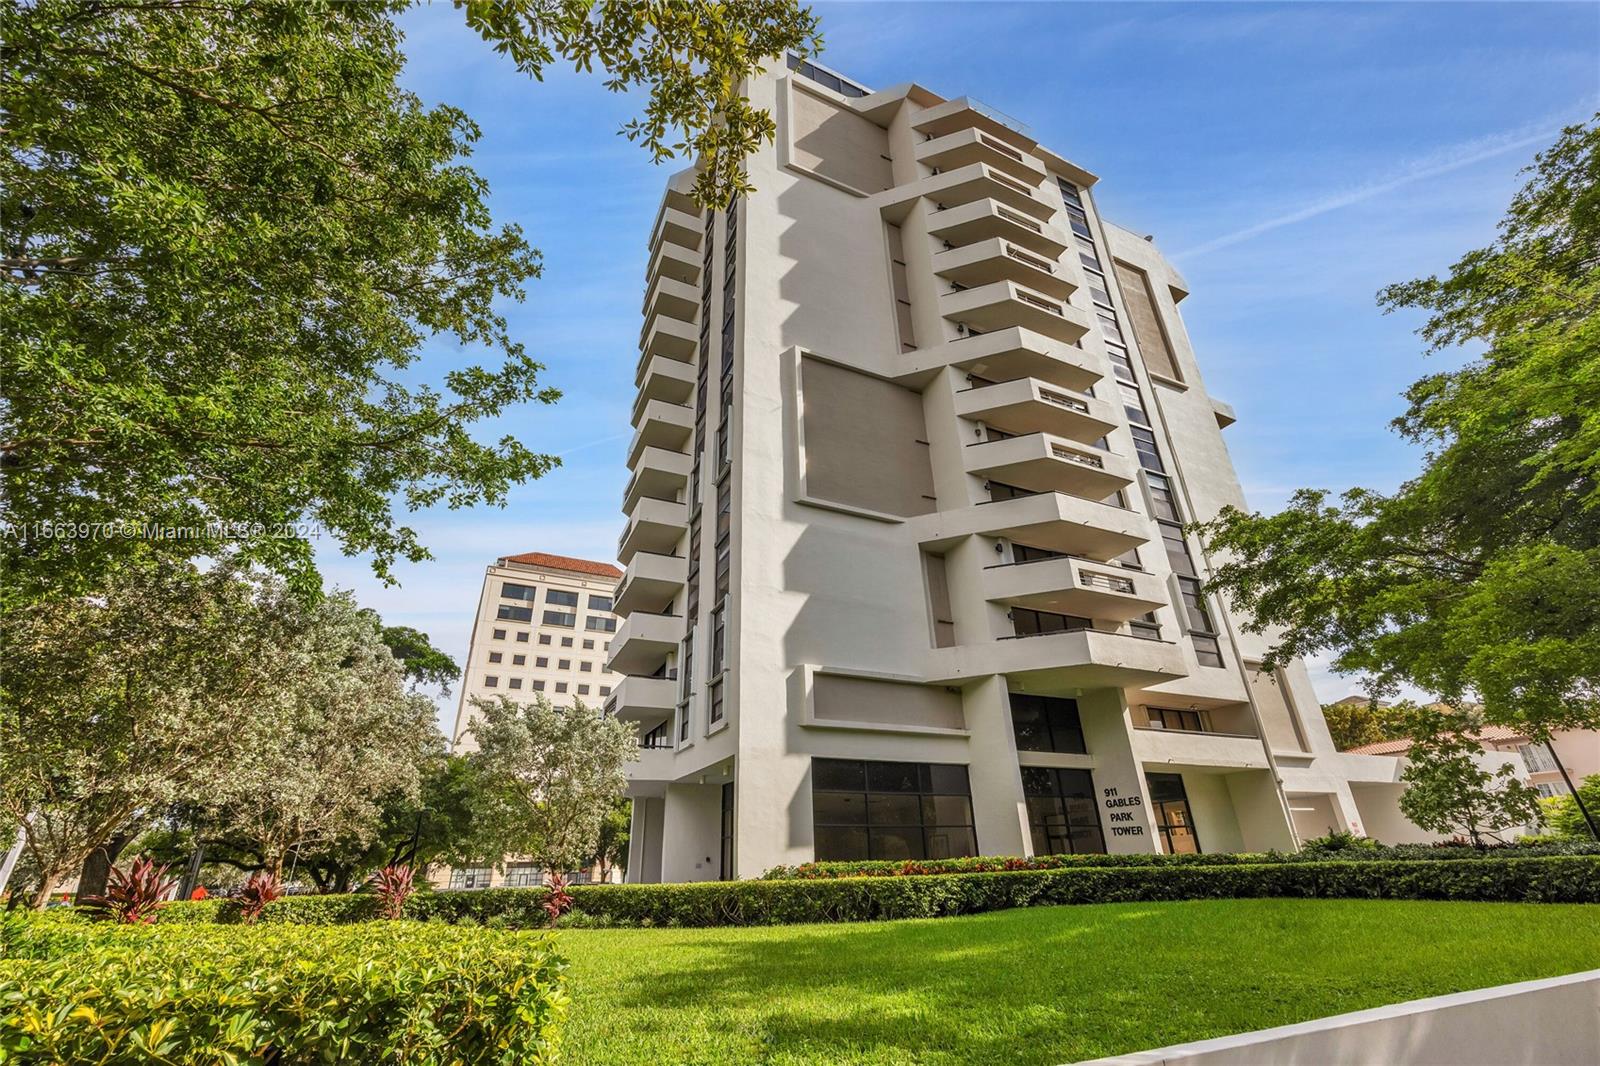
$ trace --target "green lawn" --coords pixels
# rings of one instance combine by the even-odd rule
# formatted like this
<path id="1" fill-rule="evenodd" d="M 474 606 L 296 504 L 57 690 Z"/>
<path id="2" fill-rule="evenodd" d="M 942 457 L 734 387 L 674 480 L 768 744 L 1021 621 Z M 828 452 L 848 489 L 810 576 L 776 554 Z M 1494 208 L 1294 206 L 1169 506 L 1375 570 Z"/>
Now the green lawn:
<path id="1" fill-rule="evenodd" d="M 1600 907 L 1578 905 L 1375 901 L 1239 900 L 1040 908 L 942 920 L 710 930 L 573 930 L 560 933 L 560 948 L 569 959 L 573 1008 L 562 1061 L 581 1064 L 821 1063 L 1053 1064 L 1257 1029 L 1427 996 L 1600 967 Z"/>

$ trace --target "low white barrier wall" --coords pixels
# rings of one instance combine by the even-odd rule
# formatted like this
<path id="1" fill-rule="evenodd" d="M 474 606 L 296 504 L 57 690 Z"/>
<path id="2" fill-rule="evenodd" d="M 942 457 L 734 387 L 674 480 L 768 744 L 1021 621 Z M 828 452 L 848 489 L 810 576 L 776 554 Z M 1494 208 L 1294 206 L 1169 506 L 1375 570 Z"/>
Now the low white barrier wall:
<path id="1" fill-rule="evenodd" d="M 1424 999 L 1259 1031 L 1086 1062 L 1080 1066 L 1350 1066 L 1370 1064 L 1403 1064 L 1407 1066 L 1593 1066 L 1600 1061 L 1600 969 L 1576 974 Z"/>

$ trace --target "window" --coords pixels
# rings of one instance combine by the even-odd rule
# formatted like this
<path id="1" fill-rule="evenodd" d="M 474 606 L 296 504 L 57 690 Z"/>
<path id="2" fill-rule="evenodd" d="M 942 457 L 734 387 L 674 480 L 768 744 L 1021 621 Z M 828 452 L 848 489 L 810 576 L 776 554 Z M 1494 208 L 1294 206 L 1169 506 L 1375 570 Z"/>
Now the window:
<path id="1" fill-rule="evenodd" d="M 493 630 L 493 639 L 505 639 L 507 632 L 506 630 L 497 628 Z"/>
<path id="2" fill-rule="evenodd" d="M 528 643 L 529 639 L 529 633 L 526 631 L 520 631 L 516 633 L 515 640 L 521 643 Z"/>
<path id="3" fill-rule="evenodd" d="M 1058 187 L 1065 203 L 1082 209 L 1083 205 L 1080 193 L 1074 184 L 1058 177 L 1057 179 Z"/>
<path id="4" fill-rule="evenodd" d="M 1106 346 L 1115 376 L 1120 382 L 1135 383 L 1135 377 L 1132 369 L 1132 365 L 1125 348 L 1121 345 L 1108 342 Z"/>
<path id="5" fill-rule="evenodd" d="M 543 620 L 545 624 L 570 628 L 576 626 L 576 614 L 550 610 L 546 610 L 543 615 Z"/>
<path id="6" fill-rule="evenodd" d="M 496 651 L 488 653 L 488 661 L 491 663 L 502 663 L 503 653 Z"/>
<path id="7" fill-rule="evenodd" d="M 587 597 L 587 608 L 592 611 L 598 611 L 609 612 L 613 610 L 614 602 L 612 597 L 595 595 L 592 594 Z"/>
<path id="8" fill-rule="evenodd" d="M 498 676 L 494 675 L 486 675 L 483 680 L 484 687 L 493 688 L 498 686 Z"/>
<path id="9" fill-rule="evenodd" d="M 611 686 L 600 686 L 599 691 L 599 696 L 606 697 L 611 694 L 612 690 Z"/>
<path id="10" fill-rule="evenodd" d="M 1213 635 L 1191 634 L 1191 641 L 1196 653 L 1197 661 L 1204 666 L 1220 668 L 1224 665 L 1218 639 Z"/>
<path id="11" fill-rule="evenodd" d="M 1540 798 L 1545 799 L 1554 798 L 1564 794 L 1559 786 L 1553 782 L 1538 782 L 1534 786 Z"/>
<path id="12" fill-rule="evenodd" d="M 549 659 L 545 656 L 536 657 L 535 663 L 536 667 L 543 668 L 548 667 Z"/>
<path id="13" fill-rule="evenodd" d="M 721 790 L 720 880 L 731 880 L 734 875 L 733 860 L 734 820 L 734 786 L 732 782 L 724 783 Z"/>
<path id="14" fill-rule="evenodd" d="M 580 672 L 591 672 L 593 664 L 589 661 L 580 661 L 579 666 Z"/>
<path id="15" fill-rule="evenodd" d="M 531 682 L 531 687 L 533 691 L 541 692 L 545 691 L 546 685 L 546 681 L 537 679 Z"/>
<path id="16" fill-rule="evenodd" d="M 1140 464 L 1145 469 L 1164 474 L 1164 467 L 1155 436 L 1151 430 L 1139 425 L 1131 425 L 1130 429 Z"/>
<path id="17" fill-rule="evenodd" d="M 690 706 L 687 701 L 678 705 L 678 739 L 680 744 L 688 741 L 690 734 L 690 725 L 691 721 Z"/>
<path id="18" fill-rule="evenodd" d="M 990 495 L 991 502 L 1022 498 L 1040 494 L 1034 491 L 991 480 L 987 484 Z"/>
<path id="19" fill-rule="evenodd" d="M 592 615 L 585 618 L 585 629 L 592 632 L 614 632 L 617 627 L 617 619 L 613 617 L 607 617 Z M 586 641 L 586 646 L 590 643 Z"/>
<path id="20" fill-rule="evenodd" d="M 526 665 L 527 656 L 524 654 L 515 654 L 512 661 L 513 665 Z"/>
<path id="21" fill-rule="evenodd" d="M 459 890 L 488 888 L 491 880 L 491 867 L 474 867 L 472 868 L 456 868 L 452 869 L 449 880 L 449 888 Z"/>
<path id="22" fill-rule="evenodd" d="M 1103 832 L 1099 822 L 1092 776 L 1088 770 L 1023 766 L 1021 773 L 1035 855 L 1102 853 L 1106 851 Z"/>
<path id="23" fill-rule="evenodd" d="M 527 607 L 521 607 L 508 604 L 500 604 L 497 608 L 497 618 L 503 620 L 513 620 L 523 622 L 532 622 L 532 609 Z"/>
<path id="24" fill-rule="evenodd" d="M 1153 774 L 1147 774 L 1147 782 L 1163 849 L 1166 854 L 1197 854 L 1201 850 L 1189 811 L 1183 780 L 1180 774 Z"/>
<path id="25" fill-rule="evenodd" d="M 1142 401 L 1142 397 L 1137 387 L 1124 382 L 1118 382 L 1119 391 L 1122 397 L 1124 408 L 1130 422 L 1145 426 L 1151 425 Z"/>
<path id="26" fill-rule="evenodd" d="M 1154 728 L 1190 732 L 1208 732 L 1205 719 L 1200 711 L 1196 710 L 1147 707 L 1146 711 L 1150 727 Z"/>
<path id="27" fill-rule="evenodd" d="M 578 603 L 578 596 L 575 592 L 560 590 L 547 590 L 545 601 L 547 606 L 576 607 Z"/>
<path id="28" fill-rule="evenodd" d="M 1090 619 L 1022 608 L 1012 608 L 1011 615 L 1015 635 L 1019 637 L 1083 630 L 1091 628 Z"/>
<path id="29" fill-rule="evenodd" d="M 1177 580 L 1188 630 L 1209 633 L 1214 632 L 1201 591 L 1201 584 L 1197 578 L 1180 576 Z"/>
<path id="30" fill-rule="evenodd" d="M 501 586 L 501 598 L 531 602 L 535 599 L 536 587 L 534 586 L 503 582 Z"/>
<path id="31" fill-rule="evenodd" d="M 1181 522 L 1181 516 L 1170 481 L 1167 476 L 1146 471 L 1146 478 L 1154 516 L 1159 519 L 1171 522 Z"/>
<path id="32" fill-rule="evenodd" d="M 710 725 L 714 725 L 723 719 L 724 711 L 723 682 L 717 680 L 710 689 L 709 713 L 708 717 Z"/>
<path id="33" fill-rule="evenodd" d="M 721 673 L 725 665 L 726 642 L 725 621 L 727 604 L 723 603 L 712 613 L 712 641 L 710 671 L 710 676 L 714 677 Z"/>
<path id="34" fill-rule="evenodd" d="M 1012 547 L 1013 562 L 1024 563 L 1065 557 L 1064 553 L 1013 542 Z"/>
<path id="35" fill-rule="evenodd" d="M 1164 547 L 1169 563 L 1174 572 L 1182 575 L 1193 576 L 1195 571 L 1181 527 L 1177 522 L 1158 520 Z"/>
<path id="36" fill-rule="evenodd" d="M 818 759 L 812 760 L 815 851 L 817 861 L 875 859 L 898 860 L 971 856 L 977 854 L 967 766 L 961 765 Z"/>
<path id="37" fill-rule="evenodd" d="M 558 662 L 558 669 L 565 671 L 570 671 L 571 667 L 571 660 L 565 659 L 560 659 Z"/>
<path id="38" fill-rule="evenodd" d="M 574 638 L 565 636 L 561 637 L 561 646 L 564 648 L 570 648 L 574 646 Z"/>
<path id="39" fill-rule="evenodd" d="M 1140 639 L 1160 640 L 1160 626 L 1154 612 L 1150 612 L 1140 619 L 1136 619 L 1129 622 L 1130 635 Z"/>
<path id="40" fill-rule="evenodd" d="M 730 586 L 731 566 L 731 546 L 725 539 L 717 548 L 716 568 L 715 599 L 721 601 L 728 595 Z"/>
<path id="41" fill-rule="evenodd" d="M 1009 699 L 1016 743 L 1018 750 L 1080 754 L 1087 754 L 1077 703 L 1074 699 L 1011 694 Z"/>
<path id="42" fill-rule="evenodd" d="M 554 691 L 559 694 L 565 694 L 568 690 L 568 686 L 566 682 L 555 682 Z"/>
<path id="43" fill-rule="evenodd" d="M 1521 755 L 1528 770 L 1533 773 L 1558 771 L 1558 767 L 1548 747 L 1543 744 L 1524 744 L 1517 747 L 1517 751 Z"/>
<path id="44" fill-rule="evenodd" d="M 538 887 L 544 883 L 543 869 L 533 863 L 525 862 L 515 862 L 507 865 L 505 879 L 502 886 L 509 887 Z"/>
<path id="45" fill-rule="evenodd" d="M 583 650 L 593 650 L 595 645 L 594 641 L 589 639 L 585 639 L 582 644 Z"/>
<path id="46" fill-rule="evenodd" d="M 520 690 L 523 685 L 523 680 L 520 678 L 512 678 L 508 680 L 508 688 L 515 690 Z"/>
<path id="47" fill-rule="evenodd" d="M 577 695 L 588 695 L 590 690 L 590 686 L 586 684 L 580 684 L 577 688 Z"/>

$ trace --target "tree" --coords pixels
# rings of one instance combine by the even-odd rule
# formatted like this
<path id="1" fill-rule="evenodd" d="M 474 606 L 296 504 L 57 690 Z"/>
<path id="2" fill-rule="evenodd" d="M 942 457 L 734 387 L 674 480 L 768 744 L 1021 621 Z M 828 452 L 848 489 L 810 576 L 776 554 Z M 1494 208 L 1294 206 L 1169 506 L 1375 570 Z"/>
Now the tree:
<path id="1" fill-rule="evenodd" d="M 1412 709 L 1407 723 L 1413 740 L 1401 778 L 1408 787 L 1401 797 L 1399 806 L 1408 819 L 1424 830 L 1449 835 L 1465 833 L 1474 846 L 1483 846 L 1488 838 L 1496 839 L 1502 831 L 1538 823 L 1540 811 L 1538 792 L 1520 780 L 1512 764 L 1490 771 L 1478 763 L 1484 749 L 1471 735 L 1474 723 L 1461 716 L 1431 708 Z"/>
<path id="2" fill-rule="evenodd" d="M 7 352 L 0 448 L 11 531 L 3 545 L 6 602 L 88 591 L 141 557 L 232 557 L 285 574 L 307 596 L 318 591 L 309 526 L 326 532 L 348 553 L 367 553 L 386 579 L 396 559 L 425 560 L 429 553 L 396 510 L 502 503 L 510 486 L 545 473 L 559 460 L 530 450 L 510 435 L 482 443 L 471 429 L 521 402 L 554 403 L 559 392 L 539 384 L 540 365 L 508 331 L 497 302 L 519 299 L 541 262 L 517 226 L 492 223 L 484 181 L 464 163 L 480 131 L 458 108 L 431 107 L 400 88 L 399 0 L 263 0 L 251 4 L 185 0 L 22 0 L 0 6 L 4 154 L 0 154 L 0 312 Z M 772 132 L 772 120 L 738 95 L 741 79 L 783 48 L 816 46 L 816 19 L 792 0 L 644 4 L 563 0 L 459 0 L 469 24 L 534 78 L 556 60 L 607 71 L 609 89 L 648 88 L 644 117 L 624 130 L 657 157 L 697 152 L 705 165 L 698 191 L 710 202 L 743 186 L 739 161 Z M 498 363 L 452 370 L 439 386 L 417 384 L 419 350 L 431 336 L 489 349 Z"/>
<path id="3" fill-rule="evenodd" d="M 438 686 L 445 696 L 449 695 L 450 686 L 461 674 L 460 668 L 452 657 L 433 645 L 428 635 L 411 627 L 401 626 L 382 626 L 380 632 L 382 641 L 390 650 L 395 659 L 401 663 L 405 676 L 413 686 Z"/>
<path id="4" fill-rule="evenodd" d="M 292 679 L 281 650 L 291 642 L 281 583 L 252 579 L 225 565 L 203 573 L 185 564 L 170 564 L 112 574 L 100 595 L 57 598 L 0 614 L 0 642 L 5 647 L 6 667 L 0 680 L 0 804 L 6 818 L 24 825 L 26 850 L 41 880 L 36 901 L 40 905 L 57 883 L 81 867 L 94 849 L 134 832 L 144 819 L 187 794 L 204 793 L 226 776 L 229 763 L 241 753 L 246 724 L 272 708 Z"/>
<path id="5" fill-rule="evenodd" d="M 253 716 L 243 729 L 240 755 L 231 766 L 227 781 L 202 800 L 226 835 L 248 843 L 267 871 L 280 875 L 291 854 L 345 842 L 363 845 L 377 838 L 386 801 L 417 802 L 425 764 L 443 755 L 444 741 L 434 722 L 436 710 L 430 698 L 408 691 L 402 669 L 383 642 L 375 615 L 357 607 L 349 593 L 335 593 L 306 608 L 296 628 L 297 642 L 285 652 L 297 663 L 294 677 L 271 712 Z"/>
<path id="6" fill-rule="evenodd" d="M 1541 800 L 1541 815 L 1547 832 L 1554 836 L 1573 839 L 1590 840 L 1594 839 L 1579 807 L 1572 795 L 1566 794 Z M 1600 815 L 1600 774 L 1587 776 L 1578 786 L 1578 793 L 1592 815 Z"/>
<path id="7" fill-rule="evenodd" d="M 1389 740 L 1401 739 L 1406 736 L 1403 723 L 1388 706 L 1376 700 L 1352 698 L 1322 705 L 1321 709 L 1336 748 L 1341 751 Z"/>
<path id="8" fill-rule="evenodd" d="M 637 752 L 637 730 L 576 700 L 571 708 L 555 708 L 542 695 L 532 704 L 519 704 L 503 696 L 490 700 L 474 699 L 478 715 L 469 729 L 478 747 L 466 756 L 478 777 L 480 791 L 475 816 L 485 854 L 527 855 L 547 870 L 571 870 L 593 856 L 605 819 L 626 785 L 624 766 Z"/>
<path id="9" fill-rule="evenodd" d="M 627 869 L 633 805 L 631 800 L 625 797 L 618 797 L 606 812 L 601 823 L 598 837 L 588 864 L 599 871 L 599 880 L 605 882 L 610 881 L 612 870 L 617 867 Z"/>
<path id="10" fill-rule="evenodd" d="M 1368 674 L 1375 695 L 1408 683 L 1453 704 L 1480 701 L 1487 719 L 1544 741 L 1552 729 L 1600 727 L 1600 313 L 1600 123 L 1568 128 L 1553 147 L 1538 156 L 1491 246 L 1464 255 L 1445 278 L 1431 277 L 1390 287 L 1380 295 L 1386 310 L 1417 308 L 1430 313 L 1421 333 L 1432 352 L 1468 343 L 1483 349 L 1457 369 L 1428 375 L 1408 389 L 1409 410 L 1393 424 L 1405 439 L 1426 449 L 1422 471 L 1392 494 L 1353 488 L 1332 504 L 1324 491 L 1300 490 L 1285 510 L 1272 517 L 1226 509 L 1200 532 L 1223 561 L 1210 585 L 1244 611 L 1254 632 L 1273 632 L 1272 661 L 1330 651 L 1336 670 Z"/>

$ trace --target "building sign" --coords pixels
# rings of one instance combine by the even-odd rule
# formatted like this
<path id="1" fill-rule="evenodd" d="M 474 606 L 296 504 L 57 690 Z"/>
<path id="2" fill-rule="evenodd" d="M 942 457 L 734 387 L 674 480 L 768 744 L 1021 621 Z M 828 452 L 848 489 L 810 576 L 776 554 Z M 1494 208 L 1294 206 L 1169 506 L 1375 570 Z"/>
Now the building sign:
<path id="1" fill-rule="evenodd" d="M 1143 797 L 1137 794 L 1122 796 L 1118 787 L 1107 787 L 1102 789 L 1103 805 L 1107 812 L 1106 820 L 1109 826 L 1111 835 L 1115 837 L 1136 837 L 1145 835 L 1145 827 L 1137 809 L 1143 808 Z"/>

